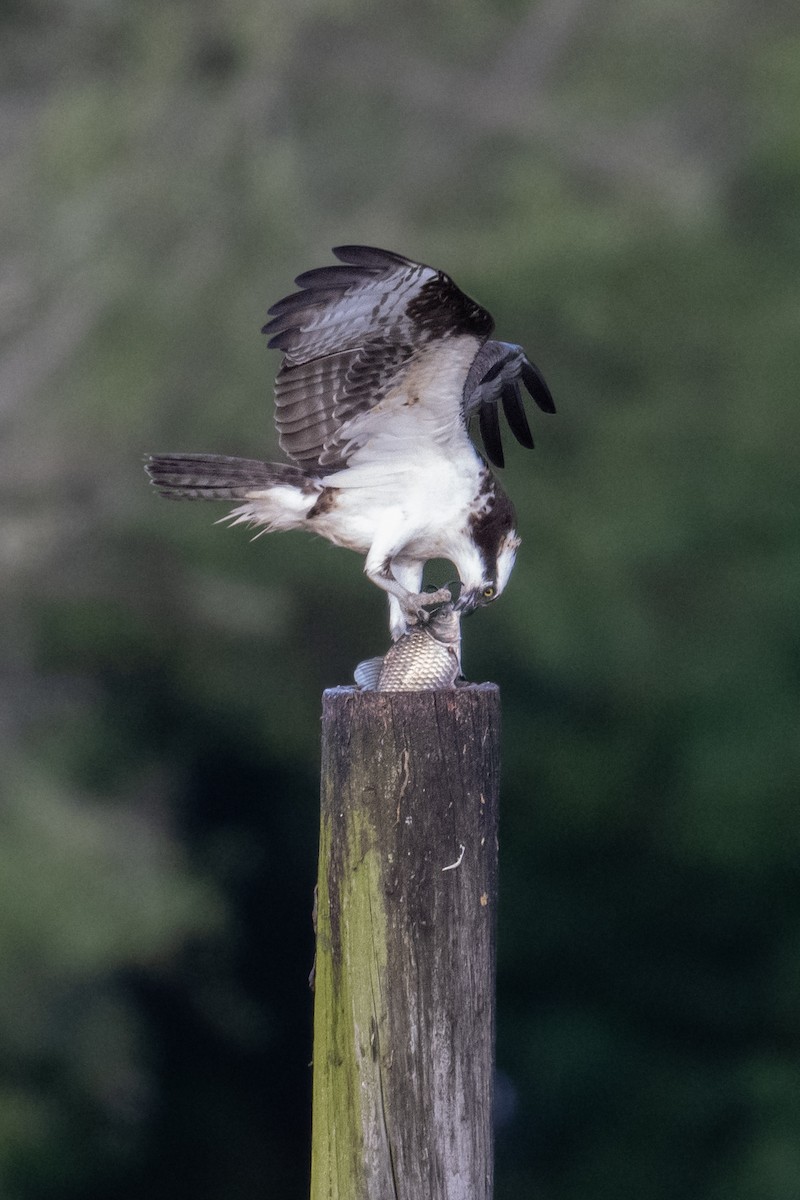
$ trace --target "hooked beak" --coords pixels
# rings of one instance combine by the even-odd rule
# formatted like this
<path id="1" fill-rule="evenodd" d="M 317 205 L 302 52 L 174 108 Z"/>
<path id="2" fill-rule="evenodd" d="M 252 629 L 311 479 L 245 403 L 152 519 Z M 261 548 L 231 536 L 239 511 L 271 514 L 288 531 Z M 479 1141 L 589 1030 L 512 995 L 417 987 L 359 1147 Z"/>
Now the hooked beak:
<path id="1" fill-rule="evenodd" d="M 469 589 L 467 590 L 462 590 L 460 595 L 454 606 L 455 610 L 464 615 L 468 615 L 477 609 L 482 604 L 482 597 L 479 589 Z"/>

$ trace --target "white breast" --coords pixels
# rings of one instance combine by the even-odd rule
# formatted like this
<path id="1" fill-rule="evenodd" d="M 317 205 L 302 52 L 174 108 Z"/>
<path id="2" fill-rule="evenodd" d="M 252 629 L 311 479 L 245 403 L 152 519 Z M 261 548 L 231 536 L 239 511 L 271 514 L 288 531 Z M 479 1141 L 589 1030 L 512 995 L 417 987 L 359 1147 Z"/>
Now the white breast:
<path id="1" fill-rule="evenodd" d="M 454 453 L 447 455 L 435 444 L 424 442 L 412 454 L 393 452 L 382 441 L 377 447 L 372 443 L 354 454 L 347 468 L 325 479 L 325 485 L 338 489 L 337 504 L 328 512 L 314 519 L 313 526 L 322 536 L 365 554 L 377 539 L 391 543 L 394 554 L 404 551 L 414 558 L 448 557 L 448 548 L 457 534 L 464 529 L 469 509 L 477 490 L 483 465 L 468 439 L 464 437 L 462 446 L 453 446 Z"/>

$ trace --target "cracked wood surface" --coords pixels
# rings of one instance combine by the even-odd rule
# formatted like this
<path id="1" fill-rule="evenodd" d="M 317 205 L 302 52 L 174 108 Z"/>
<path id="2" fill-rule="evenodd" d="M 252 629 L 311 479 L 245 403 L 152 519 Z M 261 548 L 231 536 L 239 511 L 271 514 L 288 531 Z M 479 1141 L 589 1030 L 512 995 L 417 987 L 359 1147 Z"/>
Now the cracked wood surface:
<path id="1" fill-rule="evenodd" d="M 318 891 L 311 1200 L 491 1200 L 493 1170 L 492 1115 L 499 756 L 499 692 L 495 685 L 483 684 L 436 692 L 377 693 L 337 687 L 323 696 L 322 803 Z"/>

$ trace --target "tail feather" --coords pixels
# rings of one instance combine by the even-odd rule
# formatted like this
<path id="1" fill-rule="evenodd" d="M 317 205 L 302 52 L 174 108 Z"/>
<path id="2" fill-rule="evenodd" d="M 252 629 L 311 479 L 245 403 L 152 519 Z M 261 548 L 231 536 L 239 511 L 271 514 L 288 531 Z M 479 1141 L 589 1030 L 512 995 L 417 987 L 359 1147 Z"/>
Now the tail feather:
<path id="1" fill-rule="evenodd" d="M 308 484 L 308 476 L 299 468 L 290 464 L 274 463 L 219 455 L 197 454 L 160 454 L 148 456 L 145 468 L 153 484 L 162 496 L 172 499 L 236 500 L 249 498 L 253 492 L 279 485 L 301 487 Z"/>

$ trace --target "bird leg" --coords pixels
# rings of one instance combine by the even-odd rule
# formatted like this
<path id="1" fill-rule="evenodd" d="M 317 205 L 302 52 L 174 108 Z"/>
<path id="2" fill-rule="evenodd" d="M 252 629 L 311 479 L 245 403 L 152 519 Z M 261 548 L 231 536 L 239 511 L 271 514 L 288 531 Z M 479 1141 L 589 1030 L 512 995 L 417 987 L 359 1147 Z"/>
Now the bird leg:
<path id="1" fill-rule="evenodd" d="M 390 630 L 394 641 L 408 632 L 409 626 L 426 622 L 431 614 L 426 610 L 432 606 L 447 602 L 452 598 L 446 587 L 431 593 L 421 592 L 424 561 L 401 557 L 394 558 L 373 548 L 368 555 L 365 564 L 365 573 L 379 588 L 388 593 L 390 612 Z"/>

